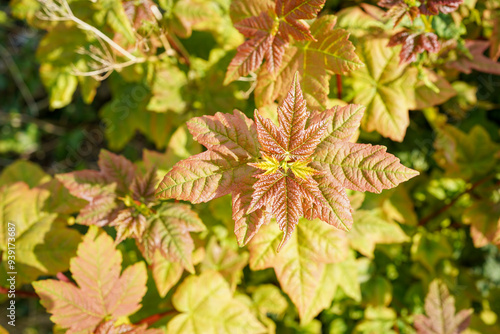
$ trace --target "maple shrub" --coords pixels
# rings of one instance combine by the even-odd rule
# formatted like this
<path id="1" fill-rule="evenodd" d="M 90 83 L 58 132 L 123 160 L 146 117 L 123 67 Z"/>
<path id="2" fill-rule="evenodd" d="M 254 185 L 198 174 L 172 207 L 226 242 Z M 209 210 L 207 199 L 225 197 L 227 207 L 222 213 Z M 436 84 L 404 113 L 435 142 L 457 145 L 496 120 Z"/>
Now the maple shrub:
<path id="1" fill-rule="evenodd" d="M 500 0 L 391 0 L 369 1 L 309 0 L 12 0 L 0 12 L 0 84 L 0 164 L 1 308 L 15 304 L 15 317 L 0 320 L 0 333 L 157 334 L 311 333 L 399 334 L 500 334 Z"/>

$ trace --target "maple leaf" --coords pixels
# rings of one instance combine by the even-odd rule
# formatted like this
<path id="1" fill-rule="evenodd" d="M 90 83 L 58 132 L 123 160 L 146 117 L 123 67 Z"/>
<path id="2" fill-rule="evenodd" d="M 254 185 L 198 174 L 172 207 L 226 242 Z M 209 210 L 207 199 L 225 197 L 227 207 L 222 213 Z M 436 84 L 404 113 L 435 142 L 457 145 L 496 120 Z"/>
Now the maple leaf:
<path id="1" fill-rule="evenodd" d="M 214 270 L 220 273 L 230 285 L 231 291 L 235 291 L 237 286 L 241 282 L 241 278 L 243 274 L 243 269 L 248 263 L 248 253 L 246 252 L 239 253 L 231 248 L 229 245 L 224 244 L 222 245 L 217 242 L 215 237 L 212 237 L 208 242 L 206 249 L 205 256 L 200 268 L 202 272 L 209 270 Z"/>
<path id="2" fill-rule="evenodd" d="M 163 256 L 159 250 L 156 250 L 152 262 L 152 274 L 159 294 L 162 298 L 166 296 L 170 289 L 178 282 L 181 277 L 184 270 L 182 264 L 167 259 Z"/>
<path id="3" fill-rule="evenodd" d="M 71 194 L 89 202 L 80 212 L 76 221 L 81 224 L 103 226 L 109 225 L 116 227 L 117 232 L 116 241 L 118 243 L 129 237 L 133 237 L 140 241 L 148 226 L 147 219 L 153 212 L 152 207 L 155 203 L 154 193 L 157 182 L 156 168 L 152 168 L 146 171 L 144 175 L 138 172 L 132 162 L 121 156 L 102 150 L 100 154 L 98 164 L 101 171 L 86 170 L 56 175 L 57 179 L 68 189 Z"/>
<path id="4" fill-rule="evenodd" d="M 257 1 L 248 8 L 243 1 L 239 0 L 233 2 L 231 6 L 231 15 L 234 25 L 248 40 L 238 47 L 237 53 L 229 65 L 224 83 L 227 84 L 259 68 L 265 58 L 267 70 L 271 73 L 275 73 L 280 67 L 285 50 L 290 41 L 290 36 L 297 41 L 306 40 L 315 40 L 307 24 L 302 20 L 314 18 L 324 5 L 325 0 L 278 0 L 275 5 L 270 1 Z"/>
<path id="5" fill-rule="evenodd" d="M 252 294 L 252 299 L 254 303 L 261 313 L 266 314 L 270 313 L 278 316 L 279 317 L 284 314 L 288 307 L 288 300 L 284 297 L 280 288 L 274 285 L 270 284 L 263 284 L 258 286 Z"/>
<path id="6" fill-rule="evenodd" d="M 89 170 L 79 171 L 63 174 L 58 174 L 56 177 L 69 191 L 74 196 L 85 200 L 89 202 L 80 212 L 76 222 L 85 225 L 94 225 L 101 226 L 108 225 L 113 219 L 116 214 L 117 210 L 121 209 L 116 202 L 118 196 L 123 196 L 127 194 L 130 186 L 133 182 L 136 171 L 135 167 L 130 161 L 123 157 L 112 153 L 102 149 L 99 156 L 98 164 L 100 171 Z"/>
<path id="7" fill-rule="evenodd" d="M 133 180 L 135 173 L 135 166 L 129 160 L 122 156 L 114 154 L 105 150 L 101 150 L 99 155 L 98 166 L 99 166 L 101 175 L 110 183 L 116 183 L 116 190 L 118 194 L 122 194 L 126 193 L 129 187 Z"/>
<path id="8" fill-rule="evenodd" d="M 321 310 L 320 300 L 322 291 L 327 294 L 323 289 L 327 288 L 328 284 L 323 285 L 324 279 L 331 271 L 326 272 L 328 263 L 337 263 L 345 259 L 347 255 L 347 240 L 344 233 L 318 221 L 309 221 L 301 219 L 296 232 L 291 237 L 288 245 L 279 254 L 275 250 L 281 242 L 282 238 L 280 231 L 274 225 L 267 225 L 262 227 L 260 232 L 252 240 L 249 244 L 250 256 L 250 269 L 255 270 L 261 270 L 267 268 L 274 268 L 277 277 L 284 292 L 288 294 L 293 302 L 298 308 L 302 323 L 309 323 Z M 329 302 L 333 299 L 333 294 L 329 294 L 331 298 Z"/>
<path id="9" fill-rule="evenodd" d="M 315 18 L 318 13 L 324 5 L 326 1 L 322 0 L 277 0 L 275 10 L 279 20 L 279 25 L 278 32 L 283 32 L 286 40 L 288 35 L 290 35 L 297 40 L 314 40 L 314 38 L 311 34 L 308 27 L 302 20 Z"/>
<path id="10" fill-rule="evenodd" d="M 85 225 L 92 225 L 103 226 L 108 224 L 110 213 L 116 208 L 116 192 L 115 194 L 116 184 L 108 184 L 106 179 L 99 171 L 86 170 L 84 171 L 79 171 L 63 174 L 56 175 L 56 177 L 69 191 L 74 196 L 85 200 L 89 203 L 79 212 L 76 222 Z"/>
<path id="11" fill-rule="evenodd" d="M 318 187 L 317 182 L 310 176 L 319 173 L 312 168 L 306 169 L 311 157 L 327 128 L 327 120 L 317 120 L 306 127 L 306 122 L 310 118 L 310 114 L 306 107 L 298 81 L 297 73 L 290 90 L 282 105 L 278 109 L 279 128 L 269 120 L 264 118 L 256 111 L 255 115 L 258 138 L 264 154 L 272 157 L 277 165 L 268 167 L 265 163 L 254 163 L 250 165 L 266 171 L 258 176 L 258 180 L 253 186 L 255 190 L 252 196 L 249 213 L 264 206 L 276 217 L 277 222 L 284 234 L 283 239 L 278 248 L 278 251 L 290 237 L 299 218 L 305 214 L 303 208 L 326 205 L 326 201 Z M 300 171 L 295 170 L 299 165 Z"/>
<path id="12" fill-rule="evenodd" d="M 391 188 L 419 173 L 400 165 L 397 158 L 385 152 L 385 147 L 349 143 L 349 139 L 358 128 L 364 109 L 360 106 L 335 107 L 326 111 L 309 113 L 296 75 L 283 105 L 278 107 L 278 126 L 255 111 L 255 124 L 240 113 L 200 117 L 192 120 L 188 126 L 195 139 L 206 146 L 208 150 L 177 163 L 161 182 L 156 193 L 159 198 L 172 198 L 199 203 L 229 194 L 233 194 L 233 217 L 235 221 L 235 231 L 240 245 L 246 244 L 273 215 L 284 234 L 278 249 L 289 239 L 300 217 L 304 216 L 310 219 L 319 218 L 334 226 L 348 230 L 352 224 L 351 206 L 344 189 L 379 192 L 383 189 Z"/>
<path id="13" fill-rule="evenodd" d="M 274 73 L 264 68 L 259 71 L 255 94 L 257 106 L 267 105 L 276 100 L 282 100 L 286 95 L 288 88 L 292 82 L 295 74 L 298 70 L 302 80 L 304 94 L 310 108 L 315 109 L 325 108 L 329 91 L 329 79 L 331 74 L 346 74 L 364 65 L 354 51 L 354 46 L 349 40 L 349 33 L 343 29 L 336 28 L 337 17 L 330 15 L 325 15 L 315 20 L 310 29 L 316 40 L 311 40 L 299 42 L 286 49 L 280 69 Z"/>
<path id="14" fill-rule="evenodd" d="M 479 125 L 474 126 L 467 134 L 457 128 L 450 125 L 446 125 L 438 129 L 438 135 L 434 144 L 436 151 L 434 155 L 436 163 L 445 170 L 447 176 L 452 177 L 459 177 L 468 180 L 486 175 L 492 171 L 498 163 L 496 156 L 500 150 L 500 145 L 494 142 L 487 131 Z"/>
<path id="15" fill-rule="evenodd" d="M 23 182 L 27 184 L 31 188 L 43 184 L 52 178 L 47 174 L 36 164 L 26 160 L 17 160 L 10 164 L 3 169 L 0 176 L 0 186 L 17 182 Z"/>
<path id="16" fill-rule="evenodd" d="M 36 293 L 40 296 L 42 305 L 52 314 L 51 320 L 71 333 L 93 333 L 99 323 L 107 317 L 117 318 L 123 316 L 127 316 L 137 311 L 140 307 L 140 302 L 146 291 L 146 282 L 147 276 L 145 263 L 140 262 L 128 267 L 120 275 L 122 258 L 121 253 L 114 248 L 113 239 L 105 233 L 98 234 L 98 229 L 94 227 L 90 229 L 79 246 L 77 252 L 77 256 L 70 261 L 70 269 L 78 286 L 68 282 L 63 282 L 51 279 L 39 281 L 33 283 Z"/>
<path id="17" fill-rule="evenodd" d="M 478 248 L 483 247 L 491 243 L 496 245 L 500 244 L 500 205 L 486 199 L 483 199 L 476 202 L 464 211 L 463 218 L 464 223 L 471 225 L 470 233 L 475 246 Z"/>
<path id="18" fill-rule="evenodd" d="M 137 174 L 134 179 L 130 187 L 133 199 L 145 203 L 149 203 L 155 201 L 155 188 L 157 184 L 157 170 L 153 167 L 147 171 L 144 175 Z"/>
<path id="19" fill-rule="evenodd" d="M 133 236 L 138 239 L 142 238 L 146 228 L 146 217 L 140 214 L 135 214 L 132 210 L 126 209 L 118 212 L 116 217 L 112 222 L 111 220 L 110 226 L 115 226 L 117 233 L 116 238 L 116 242 L 119 243 L 129 237 Z"/>
<path id="20" fill-rule="evenodd" d="M 372 38 L 359 39 L 357 50 L 361 59 L 365 62 L 366 66 L 352 73 L 352 84 L 354 91 L 354 103 L 365 105 L 367 109 L 361 124 L 362 128 L 369 132 L 375 130 L 384 136 L 396 141 L 403 141 L 409 122 L 409 110 L 413 108 L 415 104 L 414 90 L 408 87 L 414 87 L 417 80 L 417 71 L 398 62 L 396 49 L 388 48 L 386 39 Z"/>
<path id="21" fill-rule="evenodd" d="M 172 298 L 172 304 L 180 313 L 171 319 L 167 325 L 167 332 L 172 334 L 193 333 L 207 333 L 230 334 L 234 333 L 251 334 L 257 334 L 266 333 L 266 329 L 254 316 L 246 304 L 233 297 L 229 285 L 219 273 L 212 271 L 207 271 L 198 276 L 190 276 L 183 281 L 174 294 Z"/>
<path id="22" fill-rule="evenodd" d="M 174 198 L 180 200 L 185 200 L 195 203 L 205 202 L 231 193 L 233 197 L 233 217 L 235 221 L 235 233 L 238 237 L 238 241 L 242 246 L 251 239 L 261 225 L 270 220 L 270 216 L 262 210 L 256 210 L 250 214 L 246 212 L 251 201 L 252 187 L 256 180 L 252 176 L 256 169 L 247 164 L 260 155 L 260 150 L 255 123 L 236 109 L 232 115 L 219 113 L 213 116 L 205 116 L 194 118 L 188 122 L 188 127 L 194 138 L 204 145 L 208 150 L 181 161 L 176 164 L 165 176 L 157 188 L 156 196 L 160 198 Z"/>
<path id="23" fill-rule="evenodd" d="M 177 262 L 181 264 L 190 272 L 194 272 L 191 256 L 194 249 L 194 244 L 190 236 L 189 232 L 200 232 L 205 230 L 205 226 L 201 221 L 196 213 L 190 210 L 189 206 L 184 204 L 164 203 L 157 210 L 157 212 L 150 216 L 147 223 L 148 226 L 141 239 L 138 239 L 138 245 L 141 250 L 147 259 L 153 260 L 156 250 L 159 250 L 162 255 L 169 260 Z"/>
<path id="24" fill-rule="evenodd" d="M 401 0 L 380 0 L 377 4 L 382 7 L 390 9 L 385 15 L 395 19 L 394 27 L 396 27 L 403 19 L 406 15 L 413 21 L 420 13 L 418 7 L 414 6 L 409 6 L 405 1 Z"/>
<path id="25" fill-rule="evenodd" d="M 463 2 L 463 0 L 427 0 L 423 1 L 419 8 L 422 15 L 438 15 L 440 12 L 444 14 L 448 14 L 458 9 L 458 8 Z"/>
<path id="26" fill-rule="evenodd" d="M 457 95 L 457 91 L 446 79 L 432 71 L 425 68 L 422 73 L 428 81 L 434 86 L 438 88 L 439 92 L 426 85 L 425 81 L 423 80 L 418 83 L 415 88 L 415 109 L 420 110 L 429 107 L 440 105 L 447 101 L 451 98 Z"/>
<path id="27" fill-rule="evenodd" d="M 397 223 L 391 220 L 383 219 L 379 211 L 375 209 L 370 211 L 362 210 L 357 211 L 354 216 L 355 223 L 352 229 L 348 235 L 351 247 L 367 257 L 372 258 L 374 257 L 374 252 L 376 244 L 386 244 L 408 242 L 409 238 Z"/>
<path id="28" fill-rule="evenodd" d="M 425 299 L 425 310 L 427 316 L 421 315 L 415 315 L 415 327 L 418 334 L 459 334 L 466 330 L 469 324 L 473 309 L 465 309 L 455 314 L 455 299 L 449 293 L 447 286 L 439 280 L 435 279 L 430 284 L 428 293 Z"/>
<path id="29" fill-rule="evenodd" d="M 14 182 L 0 187 L 0 237 L 6 240 L 11 236 L 9 230 L 12 231 L 12 223 L 15 223 L 16 253 L 17 257 L 16 266 L 16 285 L 20 286 L 35 280 L 42 275 L 50 275 L 67 269 L 69 265 L 69 260 L 76 252 L 77 246 L 81 239 L 81 235 L 76 231 L 67 227 L 64 220 L 58 219 L 57 214 L 43 210 L 51 196 L 48 190 L 37 187 L 31 189 L 25 182 Z M 8 243 L 4 243 L 0 248 L 2 255 L 2 269 L 8 271 L 9 263 Z M 58 245 L 55 249 L 53 245 Z"/>
<path id="30" fill-rule="evenodd" d="M 492 73 L 490 74 L 500 75 L 500 63 L 496 61 L 485 56 L 484 53 L 490 45 L 490 41 L 471 40 L 467 40 L 465 44 L 466 47 L 469 51 L 472 56 L 472 59 L 469 59 L 466 55 L 462 55 L 458 60 L 451 62 L 447 64 L 448 66 L 456 69 L 464 73 L 469 74 L 474 70 L 486 73 Z"/>
<path id="31" fill-rule="evenodd" d="M 340 112 L 337 107 L 311 116 L 307 110 L 296 74 L 293 84 L 283 103 L 278 109 L 278 128 L 270 120 L 263 118 L 256 112 L 257 133 L 263 153 L 279 162 L 278 167 L 269 162 L 250 164 L 265 171 L 257 176 L 258 180 L 254 185 L 253 199 L 248 212 L 264 207 L 275 216 L 280 229 L 284 232 L 282 241 L 278 246 L 278 251 L 290 237 L 299 218 L 305 214 L 308 219 L 319 218 L 335 226 L 342 227 L 347 230 L 352 223 L 351 210 L 344 188 L 363 191 L 380 192 L 418 174 L 401 165 L 396 157 L 385 153 L 385 147 L 351 143 L 341 140 L 350 138 L 353 130 L 357 128 L 363 112 L 351 105 Z M 311 160 L 311 172 L 302 178 L 294 171 L 294 163 Z M 307 120 L 310 119 L 309 126 L 305 128 Z"/>
<path id="32" fill-rule="evenodd" d="M 405 30 L 398 33 L 391 37 L 387 46 L 392 47 L 401 44 L 403 45 L 400 54 L 400 63 L 410 63 L 416 60 L 417 55 L 427 50 L 428 52 L 437 53 L 440 48 L 437 35 L 433 33 L 429 32 L 425 33 L 412 33 L 407 30 Z"/>

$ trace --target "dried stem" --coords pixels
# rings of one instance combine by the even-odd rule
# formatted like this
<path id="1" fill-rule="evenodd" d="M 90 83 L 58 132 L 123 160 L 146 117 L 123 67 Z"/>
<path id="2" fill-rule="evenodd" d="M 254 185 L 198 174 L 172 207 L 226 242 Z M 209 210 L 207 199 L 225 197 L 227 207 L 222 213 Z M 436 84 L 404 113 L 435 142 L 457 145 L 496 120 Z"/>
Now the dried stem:
<path id="1" fill-rule="evenodd" d="M 68 4 L 67 0 L 38 0 L 43 5 L 41 13 L 37 13 L 40 19 L 55 21 L 72 21 L 81 29 L 89 32 L 94 35 L 100 46 L 100 48 L 91 45 L 90 50 L 78 50 L 77 52 L 91 58 L 94 61 L 88 65 L 94 70 L 86 71 L 81 71 L 75 67 L 73 69 L 73 74 L 79 76 L 91 76 L 100 81 L 106 79 L 112 72 L 137 63 L 141 63 L 147 60 L 141 57 L 136 57 L 115 42 L 100 30 L 76 17 Z M 114 54 L 108 48 L 112 48 L 129 60 L 121 63 L 116 61 Z"/>
<path id="2" fill-rule="evenodd" d="M 66 0 L 38 0 L 43 6 L 44 15 L 38 15 L 40 19 L 56 21 L 73 21 L 83 30 L 89 31 L 103 40 L 110 46 L 126 57 L 130 60 L 136 61 L 139 59 L 124 49 L 119 45 L 98 29 L 81 20 L 75 16 Z"/>
<path id="3" fill-rule="evenodd" d="M 243 98 L 248 99 L 251 94 L 255 89 L 257 85 L 257 75 L 253 72 L 251 72 L 249 73 L 250 77 L 240 77 L 237 81 L 251 82 L 251 85 L 247 91 L 243 92 L 242 91 L 243 97 Z"/>

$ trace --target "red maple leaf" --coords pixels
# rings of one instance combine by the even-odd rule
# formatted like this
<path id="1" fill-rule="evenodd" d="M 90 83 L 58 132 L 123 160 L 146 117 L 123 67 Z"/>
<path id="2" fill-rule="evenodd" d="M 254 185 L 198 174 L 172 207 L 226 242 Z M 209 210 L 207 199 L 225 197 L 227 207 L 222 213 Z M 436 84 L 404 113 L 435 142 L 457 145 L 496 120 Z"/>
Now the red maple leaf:
<path id="1" fill-rule="evenodd" d="M 471 40 L 467 40 L 465 44 L 466 47 L 469 51 L 472 56 L 472 59 L 470 59 L 465 55 L 460 55 L 457 60 L 449 63 L 448 66 L 456 69 L 463 73 L 470 74 L 472 70 L 476 70 L 481 72 L 494 74 L 496 75 L 500 75 L 500 63 L 484 55 L 484 53 L 490 46 L 490 41 Z"/>
<path id="2" fill-rule="evenodd" d="M 392 47 L 401 44 L 403 45 L 400 53 L 400 63 L 410 63 L 416 60 L 417 54 L 424 52 L 426 50 L 429 52 L 435 53 L 440 50 L 440 46 L 437 35 L 433 33 L 412 33 L 408 30 L 404 30 L 392 36 L 388 44 L 389 47 Z"/>
<path id="3" fill-rule="evenodd" d="M 410 18 L 412 22 L 420 13 L 418 7 L 408 5 L 405 1 L 401 0 L 382 0 L 378 2 L 379 6 L 390 9 L 386 14 L 386 16 L 393 18 L 395 22 L 393 27 L 396 27 L 403 19 L 406 15 Z"/>
<path id="4" fill-rule="evenodd" d="M 315 40 L 307 24 L 302 20 L 315 18 L 317 14 L 327 0 L 277 0 L 273 7 L 272 1 L 260 1 L 249 4 L 244 4 L 240 1 L 234 1 L 231 6 L 232 16 L 235 28 L 239 30 L 248 40 L 237 48 L 237 53 L 229 65 L 225 80 L 226 84 L 248 74 L 260 67 L 262 61 L 266 59 L 266 65 L 269 72 L 275 73 L 280 66 L 287 46 L 291 37 L 295 40 Z"/>
<path id="5" fill-rule="evenodd" d="M 423 2 L 419 8 L 422 15 L 436 15 L 440 13 L 448 14 L 458 9 L 458 8 L 463 2 L 463 0 L 428 0 Z"/>
<path id="6" fill-rule="evenodd" d="M 351 207 L 344 188 L 376 192 L 393 187 L 419 173 L 401 165 L 396 157 L 385 152 L 386 147 L 350 143 L 349 139 L 359 127 L 364 108 L 358 105 L 350 105 L 311 113 L 307 110 L 296 72 L 291 88 L 282 105 L 278 107 L 278 126 L 255 111 L 255 123 L 237 110 L 233 115 L 218 113 L 214 116 L 204 116 L 192 119 L 187 125 L 195 139 L 205 146 L 208 150 L 177 163 L 160 184 L 156 193 L 158 197 L 179 199 L 199 203 L 229 194 L 233 195 L 233 218 L 235 222 L 235 233 L 241 246 L 246 244 L 273 215 L 284 235 L 279 248 L 289 239 L 300 217 L 304 216 L 309 219 L 318 218 L 340 229 L 348 230 L 352 224 Z"/>
<path id="7" fill-rule="evenodd" d="M 311 114 L 307 110 L 300 86 L 298 82 L 298 75 L 297 73 L 290 90 L 282 105 L 278 109 L 278 115 L 279 127 L 263 117 L 256 110 L 255 115 L 258 137 L 264 156 L 269 161 L 250 164 L 266 172 L 257 175 L 258 180 L 254 185 L 255 190 L 252 196 L 249 213 L 264 206 L 275 216 L 284 236 L 279 248 L 289 239 L 299 218 L 304 215 L 304 207 L 320 206 L 326 204 L 316 182 L 311 176 L 319 173 L 307 166 L 314 151 L 326 130 L 327 120 L 318 120 L 312 123 L 306 128 L 306 123 Z"/>

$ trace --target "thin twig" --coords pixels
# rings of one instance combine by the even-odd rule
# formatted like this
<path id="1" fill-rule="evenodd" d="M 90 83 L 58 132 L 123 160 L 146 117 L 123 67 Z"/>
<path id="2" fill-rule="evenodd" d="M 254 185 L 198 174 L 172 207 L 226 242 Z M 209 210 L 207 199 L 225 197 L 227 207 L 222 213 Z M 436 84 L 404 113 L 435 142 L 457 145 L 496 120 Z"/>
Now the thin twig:
<path id="1" fill-rule="evenodd" d="M 73 21 L 83 30 L 89 31 L 103 40 L 110 46 L 116 50 L 124 56 L 131 60 L 137 61 L 138 58 L 133 55 L 127 51 L 119 45 L 98 29 L 87 23 L 75 16 L 66 0 L 39 0 L 44 6 L 46 16 L 39 15 L 40 20 L 41 19 L 57 21 Z"/>
<path id="2" fill-rule="evenodd" d="M 15 121 L 24 123 L 28 124 L 33 123 L 40 127 L 45 132 L 61 136 L 65 134 L 66 130 L 62 127 L 58 126 L 46 121 L 24 114 L 13 114 L 1 111 L 0 112 L 0 119 L 2 122 Z"/>
<path id="3" fill-rule="evenodd" d="M 16 85 L 20 91 L 30 111 L 33 116 L 38 116 L 39 110 L 34 98 L 33 97 L 22 76 L 20 71 L 16 64 L 13 60 L 11 55 L 7 49 L 4 46 L 0 45 L 0 55 L 5 63 L 11 74 L 13 78 Z"/>
<path id="4" fill-rule="evenodd" d="M 168 44 L 176 51 L 187 66 L 190 67 L 191 64 L 189 58 L 189 54 L 182 44 L 175 36 L 171 34 L 165 33 Z M 161 39 L 161 34 L 160 37 Z"/>
<path id="5" fill-rule="evenodd" d="M 475 189 L 484 183 L 488 181 L 494 177 L 494 175 L 489 175 L 485 177 L 472 184 L 470 188 L 461 193 L 455 197 L 447 204 L 439 209 L 424 217 L 420 220 L 419 221 L 418 225 L 421 226 L 425 225 L 427 223 L 431 220 L 437 217 L 441 214 L 445 212 L 449 209 L 464 195 L 470 193 Z"/>
<path id="6" fill-rule="evenodd" d="M 255 89 L 257 85 L 257 75 L 253 72 L 251 72 L 249 73 L 250 77 L 241 77 L 237 80 L 240 81 L 247 82 L 251 82 L 251 84 L 248 90 L 244 92 L 242 92 L 242 97 L 246 99 L 248 99 L 251 94 Z"/>

